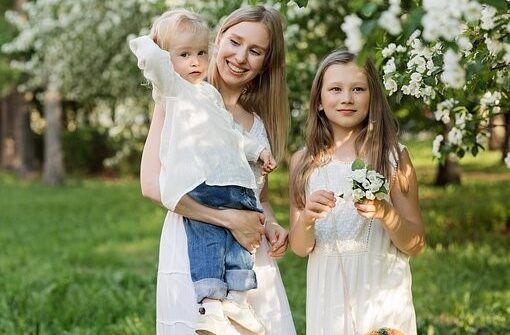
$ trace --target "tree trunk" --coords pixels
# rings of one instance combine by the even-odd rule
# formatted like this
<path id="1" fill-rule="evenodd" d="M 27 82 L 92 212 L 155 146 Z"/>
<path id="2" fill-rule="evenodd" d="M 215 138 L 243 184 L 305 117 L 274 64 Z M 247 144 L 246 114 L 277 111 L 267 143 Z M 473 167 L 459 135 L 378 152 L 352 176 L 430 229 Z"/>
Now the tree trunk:
<path id="1" fill-rule="evenodd" d="M 19 100 L 18 106 L 19 108 L 17 112 L 18 116 L 16 119 L 16 140 L 20 162 L 20 166 L 18 172 L 23 179 L 31 178 L 35 175 L 38 164 L 39 166 L 35 153 L 35 146 L 33 133 L 30 126 L 30 110 L 29 105 L 24 96 L 20 94 L 16 94 L 16 99 Z"/>
<path id="2" fill-rule="evenodd" d="M 504 160 L 507 154 L 510 150 L 510 112 L 504 113 L 505 131 L 503 144 L 501 148 L 502 152 L 502 162 L 504 162 Z"/>
<path id="3" fill-rule="evenodd" d="M 439 186 L 443 186 L 451 184 L 461 184 L 461 168 L 457 157 L 453 155 L 448 155 L 444 163 L 439 164 L 436 176 L 435 185 Z"/>
<path id="4" fill-rule="evenodd" d="M 489 126 L 490 131 L 489 144 L 489 150 L 501 150 L 504 145 L 505 137 L 506 139 L 505 130 L 505 121 L 506 115 L 500 114 L 494 116 L 490 119 Z"/>
<path id="5" fill-rule="evenodd" d="M 443 186 L 451 184 L 461 184 L 461 168 L 458 161 L 458 157 L 453 154 L 450 154 L 445 157 L 444 163 L 439 163 L 435 181 L 435 186 Z M 443 126 L 443 134 L 444 138 L 448 138 L 448 133 L 452 128 L 452 124 L 448 124 Z"/>
<path id="6" fill-rule="evenodd" d="M 59 185 L 63 183 L 64 177 L 64 170 L 61 138 L 62 118 L 62 113 L 61 98 L 58 84 L 55 78 L 51 77 L 46 88 L 44 95 L 44 112 L 46 123 L 46 128 L 44 136 L 44 156 L 43 179 L 44 183 L 48 185 Z"/>
<path id="7" fill-rule="evenodd" d="M 16 139 L 16 128 L 18 113 L 17 99 L 13 99 L 13 92 L 2 100 L 2 125 L 1 123 L 2 131 L 1 143 L 2 149 L 2 156 L 0 161 L 0 165 L 3 169 L 14 170 L 18 170 L 20 165 Z"/>

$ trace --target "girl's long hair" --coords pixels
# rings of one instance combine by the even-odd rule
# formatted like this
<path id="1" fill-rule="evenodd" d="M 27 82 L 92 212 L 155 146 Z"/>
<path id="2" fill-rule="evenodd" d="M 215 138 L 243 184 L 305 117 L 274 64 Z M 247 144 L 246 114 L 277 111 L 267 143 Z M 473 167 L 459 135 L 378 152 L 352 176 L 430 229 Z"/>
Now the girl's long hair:
<path id="1" fill-rule="evenodd" d="M 368 115 L 362 123 L 361 128 L 355 139 L 355 149 L 357 157 L 361 157 L 377 171 L 384 175 L 390 181 L 395 168 L 391 162 L 400 161 L 401 155 L 398 142 L 398 124 L 389 106 L 377 71 L 372 61 L 367 59 L 363 68 L 367 77 L 370 95 Z M 323 110 L 319 112 L 319 107 L 321 102 L 320 97 L 325 71 L 334 64 L 347 64 L 356 61 L 356 56 L 346 51 L 335 51 L 327 56 L 321 63 L 314 79 L 311 90 L 307 128 L 306 145 L 301 156 L 302 160 L 291 175 L 291 181 L 294 192 L 293 198 L 296 205 L 301 209 L 305 206 L 305 190 L 312 171 L 330 160 L 334 142 L 333 130 Z"/>
<path id="2" fill-rule="evenodd" d="M 220 26 L 216 36 L 215 45 L 219 45 L 220 40 L 226 31 L 237 24 L 244 22 L 259 22 L 265 25 L 269 35 L 269 47 L 264 59 L 263 72 L 256 76 L 245 88 L 244 92 L 240 97 L 239 104 L 249 112 L 257 113 L 263 121 L 266 129 L 273 154 L 278 162 L 285 154 L 289 120 L 289 109 L 287 95 L 285 67 L 285 50 L 282 25 L 280 15 L 275 9 L 264 6 L 246 6 L 238 9 L 230 14 Z M 208 79 L 215 87 L 219 87 L 220 76 L 216 67 L 216 50 L 210 62 Z"/>

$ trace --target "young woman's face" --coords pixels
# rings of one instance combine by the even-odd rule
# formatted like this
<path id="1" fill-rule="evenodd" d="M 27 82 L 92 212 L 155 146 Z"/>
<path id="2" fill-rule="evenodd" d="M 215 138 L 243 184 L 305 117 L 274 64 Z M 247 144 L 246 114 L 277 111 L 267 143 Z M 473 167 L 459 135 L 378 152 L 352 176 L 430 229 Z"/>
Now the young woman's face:
<path id="1" fill-rule="evenodd" d="M 367 77 L 362 68 L 358 67 L 354 61 L 346 64 L 335 64 L 328 67 L 324 74 L 323 83 L 320 94 L 321 100 L 321 105 L 328 119 L 334 128 L 337 127 L 347 130 L 355 130 L 360 127 L 364 119 L 367 117 L 369 109 L 370 95 Z"/>
<path id="2" fill-rule="evenodd" d="M 238 87 L 243 87 L 259 74 L 263 71 L 264 60 L 269 46 L 269 34 L 264 24 L 257 22 L 241 22 L 231 27 L 225 32 L 219 41 L 217 59 L 216 57 L 218 71 L 221 78 L 227 86 Z"/>

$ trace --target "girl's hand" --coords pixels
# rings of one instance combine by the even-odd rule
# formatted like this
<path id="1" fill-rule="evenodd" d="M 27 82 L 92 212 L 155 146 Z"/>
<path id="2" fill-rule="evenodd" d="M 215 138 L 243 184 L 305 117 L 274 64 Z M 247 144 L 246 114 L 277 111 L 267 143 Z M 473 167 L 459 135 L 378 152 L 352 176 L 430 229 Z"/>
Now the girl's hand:
<path id="1" fill-rule="evenodd" d="M 264 225 L 265 218 L 264 214 L 254 211 L 230 209 L 224 209 L 225 212 L 228 216 L 228 222 L 227 226 L 237 241 L 252 254 L 256 252 L 256 249 L 260 246 L 262 234 L 264 234 Z"/>
<path id="2" fill-rule="evenodd" d="M 366 199 L 360 203 L 355 203 L 355 206 L 358 212 L 362 217 L 370 219 L 377 219 L 381 220 L 388 214 L 392 207 L 390 203 L 385 200 L 368 200 Z"/>
<path id="3" fill-rule="evenodd" d="M 304 220 L 304 223 L 309 225 L 314 224 L 317 219 L 324 219 L 336 204 L 336 199 L 334 193 L 330 191 L 322 190 L 318 190 L 310 195 L 306 200 L 305 207 L 301 215 L 302 220 Z"/>
<path id="4" fill-rule="evenodd" d="M 271 248 L 269 252 L 269 256 L 276 259 L 283 257 L 285 253 L 288 246 L 288 231 L 275 222 L 267 222 L 265 226 L 265 233 L 266 237 L 269 242 Z"/>

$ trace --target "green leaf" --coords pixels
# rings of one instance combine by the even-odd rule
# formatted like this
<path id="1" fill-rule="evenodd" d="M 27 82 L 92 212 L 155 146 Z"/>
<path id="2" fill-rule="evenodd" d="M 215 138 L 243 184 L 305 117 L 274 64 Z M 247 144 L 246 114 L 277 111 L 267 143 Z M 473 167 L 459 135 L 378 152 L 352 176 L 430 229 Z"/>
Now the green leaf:
<path id="1" fill-rule="evenodd" d="M 471 152 L 473 156 L 476 156 L 478 154 L 479 150 L 477 146 L 475 146 L 471 148 Z"/>
<path id="2" fill-rule="evenodd" d="M 437 84 L 435 78 L 436 77 L 428 76 L 423 78 L 423 82 L 430 86 L 434 86 L 433 87 Z"/>
<path id="3" fill-rule="evenodd" d="M 479 2 L 483 4 L 487 4 L 492 6 L 500 10 L 508 10 L 508 5 L 506 1 L 504 0 L 480 0 Z"/>
<path id="4" fill-rule="evenodd" d="M 370 20 L 368 20 L 363 22 L 360 27 L 360 30 L 364 36 L 369 36 L 377 26 L 377 21 L 374 19 Z"/>
<path id="5" fill-rule="evenodd" d="M 423 9 L 419 7 L 412 10 L 409 15 L 409 19 L 408 24 L 404 25 L 404 32 L 405 40 L 407 40 L 413 32 L 421 26 L 421 20 L 423 16 L 425 13 L 424 9 Z"/>
<path id="6" fill-rule="evenodd" d="M 363 160 L 359 159 L 356 159 L 352 164 L 351 168 L 352 168 L 353 172 L 355 170 L 359 170 L 365 168 L 365 164 Z"/>
<path id="7" fill-rule="evenodd" d="M 365 5 L 361 11 L 362 15 L 363 15 L 366 17 L 370 17 L 376 12 L 378 8 L 377 4 L 372 2 L 373 3 L 367 3 L 369 4 Z"/>

